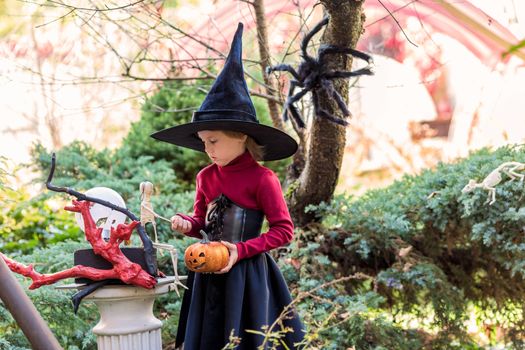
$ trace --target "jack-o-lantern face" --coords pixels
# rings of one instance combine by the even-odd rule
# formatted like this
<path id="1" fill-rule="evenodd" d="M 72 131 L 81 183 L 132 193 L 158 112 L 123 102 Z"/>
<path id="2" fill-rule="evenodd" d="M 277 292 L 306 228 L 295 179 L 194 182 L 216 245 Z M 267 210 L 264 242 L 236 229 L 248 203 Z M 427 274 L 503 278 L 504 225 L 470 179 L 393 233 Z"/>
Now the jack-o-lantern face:
<path id="1" fill-rule="evenodd" d="M 199 254 L 194 248 L 196 257 L 193 252 L 191 250 L 186 258 L 185 256 L 188 267 L 189 267 L 194 270 L 198 270 L 202 268 L 205 265 L 206 261 L 206 255 L 204 251 L 201 251 Z"/>
<path id="2" fill-rule="evenodd" d="M 203 242 L 193 244 L 186 249 L 185 254 L 185 263 L 189 270 L 196 272 L 204 272 L 209 273 L 218 271 L 225 267 L 228 263 L 229 257 L 229 252 L 226 246 L 219 242 L 213 242 L 205 241 Z"/>

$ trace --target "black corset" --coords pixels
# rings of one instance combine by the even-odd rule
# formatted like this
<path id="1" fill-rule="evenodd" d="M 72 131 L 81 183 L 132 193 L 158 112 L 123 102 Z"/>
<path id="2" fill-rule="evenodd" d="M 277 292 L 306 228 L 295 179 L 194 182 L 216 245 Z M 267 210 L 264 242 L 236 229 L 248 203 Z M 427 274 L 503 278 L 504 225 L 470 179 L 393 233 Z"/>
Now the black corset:
<path id="1" fill-rule="evenodd" d="M 236 204 L 223 194 L 221 195 L 208 204 L 204 231 L 208 234 L 210 240 L 215 241 L 222 240 L 234 243 L 257 237 L 259 237 L 264 217 L 263 211 L 246 209 L 241 207 Z"/>

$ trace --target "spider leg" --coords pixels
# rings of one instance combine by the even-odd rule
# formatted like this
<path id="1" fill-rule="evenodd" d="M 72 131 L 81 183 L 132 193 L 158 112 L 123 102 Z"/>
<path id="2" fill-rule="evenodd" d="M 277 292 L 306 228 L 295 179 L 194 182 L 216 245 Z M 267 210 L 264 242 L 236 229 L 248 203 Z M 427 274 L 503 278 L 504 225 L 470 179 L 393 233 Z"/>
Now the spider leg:
<path id="1" fill-rule="evenodd" d="M 290 96 L 290 95 L 294 92 L 290 91 L 289 97 L 291 103 L 295 103 L 296 102 L 304 96 L 309 90 L 305 88 L 296 94 L 292 96 Z M 295 90 L 295 85 L 294 88 Z M 297 87 L 297 84 L 296 85 Z"/>
<path id="2" fill-rule="evenodd" d="M 334 46 L 335 45 L 323 45 L 318 52 L 319 61 L 322 63 L 324 62 L 324 57 L 329 54 L 349 54 L 360 59 L 364 60 L 370 64 L 374 62 L 371 56 L 363 52 L 350 48 Z"/>
<path id="3" fill-rule="evenodd" d="M 373 71 L 369 68 L 364 68 L 354 71 L 331 71 L 324 74 L 325 79 L 347 78 L 364 75 L 373 75 Z"/>
<path id="4" fill-rule="evenodd" d="M 329 21 L 329 17 L 327 16 L 317 24 L 311 29 L 311 31 L 306 34 L 301 43 L 301 50 L 303 58 L 304 58 L 308 57 L 307 48 L 310 41 L 314 35 L 320 31 L 323 26 L 327 25 Z"/>
<path id="5" fill-rule="evenodd" d="M 321 83 L 323 87 L 335 100 L 340 109 L 343 113 L 345 117 L 351 116 L 350 115 L 350 113 L 345 102 L 342 97 L 334 87 L 331 81 L 322 79 Z"/>
<path id="6" fill-rule="evenodd" d="M 332 122 L 345 127 L 349 125 L 350 124 L 346 121 L 340 118 L 334 116 L 323 110 L 321 110 L 321 114 L 320 116 Z"/>
<path id="7" fill-rule="evenodd" d="M 307 89 L 304 89 L 297 93 L 298 94 L 293 95 L 294 90 L 300 83 L 294 80 L 290 80 L 290 87 L 288 92 L 288 96 L 283 109 L 283 118 L 286 122 L 288 118 L 287 112 L 289 111 L 292 117 L 300 128 L 304 128 L 305 124 L 300 114 L 294 104 L 296 102 L 304 96 L 308 91 Z"/>
<path id="8" fill-rule="evenodd" d="M 314 117 L 318 116 L 321 109 L 319 102 L 319 98 L 318 95 L 315 90 L 313 91 L 312 92 L 312 102 L 314 110 Z"/>
<path id="9" fill-rule="evenodd" d="M 288 110 L 292 116 L 292 117 L 296 123 L 299 128 L 305 128 L 305 124 L 300 114 L 295 106 L 296 105 L 291 104 L 288 106 Z"/>
<path id="10" fill-rule="evenodd" d="M 282 117 L 282 118 L 285 122 L 288 121 L 288 112 L 290 108 L 292 105 L 290 101 L 294 91 L 297 85 L 296 81 L 292 80 L 290 80 L 289 90 L 288 91 L 286 100 L 283 106 Z"/>
<path id="11" fill-rule="evenodd" d="M 348 122 L 340 118 L 335 117 L 320 107 L 317 93 L 313 92 L 312 93 L 313 98 L 314 111 L 317 116 L 321 117 L 343 126 L 347 126 Z"/>
<path id="12" fill-rule="evenodd" d="M 350 124 L 344 120 L 340 118 L 335 117 L 326 111 L 322 109 L 321 109 L 318 111 L 318 115 L 321 117 L 326 119 L 339 125 L 346 126 L 347 126 Z"/>
<path id="13" fill-rule="evenodd" d="M 347 106 L 341 95 L 340 96 L 339 92 L 334 89 L 334 91 L 333 96 L 337 103 L 339 107 L 343 113 L 345 117 L 349 117 L 351 114 L 347 107 Z"/>
<path id="14" fill-rule="evenodd" d="M 320 108 L 318 96 L 316 92 L 314 91 L 312 91 L 312 100 L 314 108 L 314 113 L 317 114 L 317 112 Z"/>
<path id="15" fill-rule="evenodd" d="M 300 80 L 299 74 L 297 72 L 293 67 L 287 64 L 278 64 L 280 65 L 270 66 L 266 67 L 266 74 L 270 74 L 275 71 L 280 71 L 289 72 L 296 80 Z"/>

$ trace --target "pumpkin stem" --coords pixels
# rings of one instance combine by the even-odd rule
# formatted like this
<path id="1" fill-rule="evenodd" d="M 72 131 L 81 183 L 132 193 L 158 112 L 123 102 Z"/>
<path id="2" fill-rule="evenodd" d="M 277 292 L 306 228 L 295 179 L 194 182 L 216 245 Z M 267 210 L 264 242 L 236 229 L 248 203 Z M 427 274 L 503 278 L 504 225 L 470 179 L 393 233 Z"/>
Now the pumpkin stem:
<path id="1" fill-rule="evenodd" d="M 200 230 L 200 232 L 203 238 L 202 243 L 208 243 L 210 242 L 207 234 L 204 230 Z"/>

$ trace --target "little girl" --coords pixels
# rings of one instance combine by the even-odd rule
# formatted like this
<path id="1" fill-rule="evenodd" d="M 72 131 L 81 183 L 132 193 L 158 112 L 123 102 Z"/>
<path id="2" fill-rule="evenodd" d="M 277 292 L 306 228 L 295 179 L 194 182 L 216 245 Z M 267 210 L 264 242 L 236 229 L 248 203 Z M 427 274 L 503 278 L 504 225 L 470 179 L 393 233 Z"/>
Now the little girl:
<path id="1" fill-rule="evenodd" d="M 230 254 L 228 266 L 214 274 L 188 273 L 188 288 L 184 295 L 177 338 L 177 346 L 183 345 L 185 350 L 207 350 L 222 349 L 230 340 L 230 335 L 241 339 L 236 349 L 255 350 L 264 342 L 264 336 L 249 331 L 262 332 L 264 326 L 271 327 L 278 318 L 272 332 L 282 331 L 283 337 L 280 342 L 290 349 L 295 349 L 304 336 L 301 322 L 293 308 L 286 308 L 292 300 L 284 278 L 268 251 L 286 244 L 293 238 L 293 226 L 278 179 L 272 171 L 260 165 L 256 160 L 275 160 L 291 156 L 297 149 L 297 143 L 286 133 L 258 122 L 245 80 L 242 64 L 242 24 L 239 25 L 224 67 L 198 111 L 194 113 L 192 122 L 172 127 L 152 134 L 154 138 L 207 153 L 213 163 L 197 174 L 194 212 L 192 216 L 179 213 L 171 218 L 172 228 L 189 236 L 201 238 L 200 230 L 204 230 L 212 240 L 219 240 L 227 246 Z M 265 216 L 269 224 L 269 230 L 261 235 L 262 222 Z M 285 346 L 266 343 L 266 348 L 275 345 L 280 349 Z M 282 317 L 282 311 L 289 311 Z"/>

